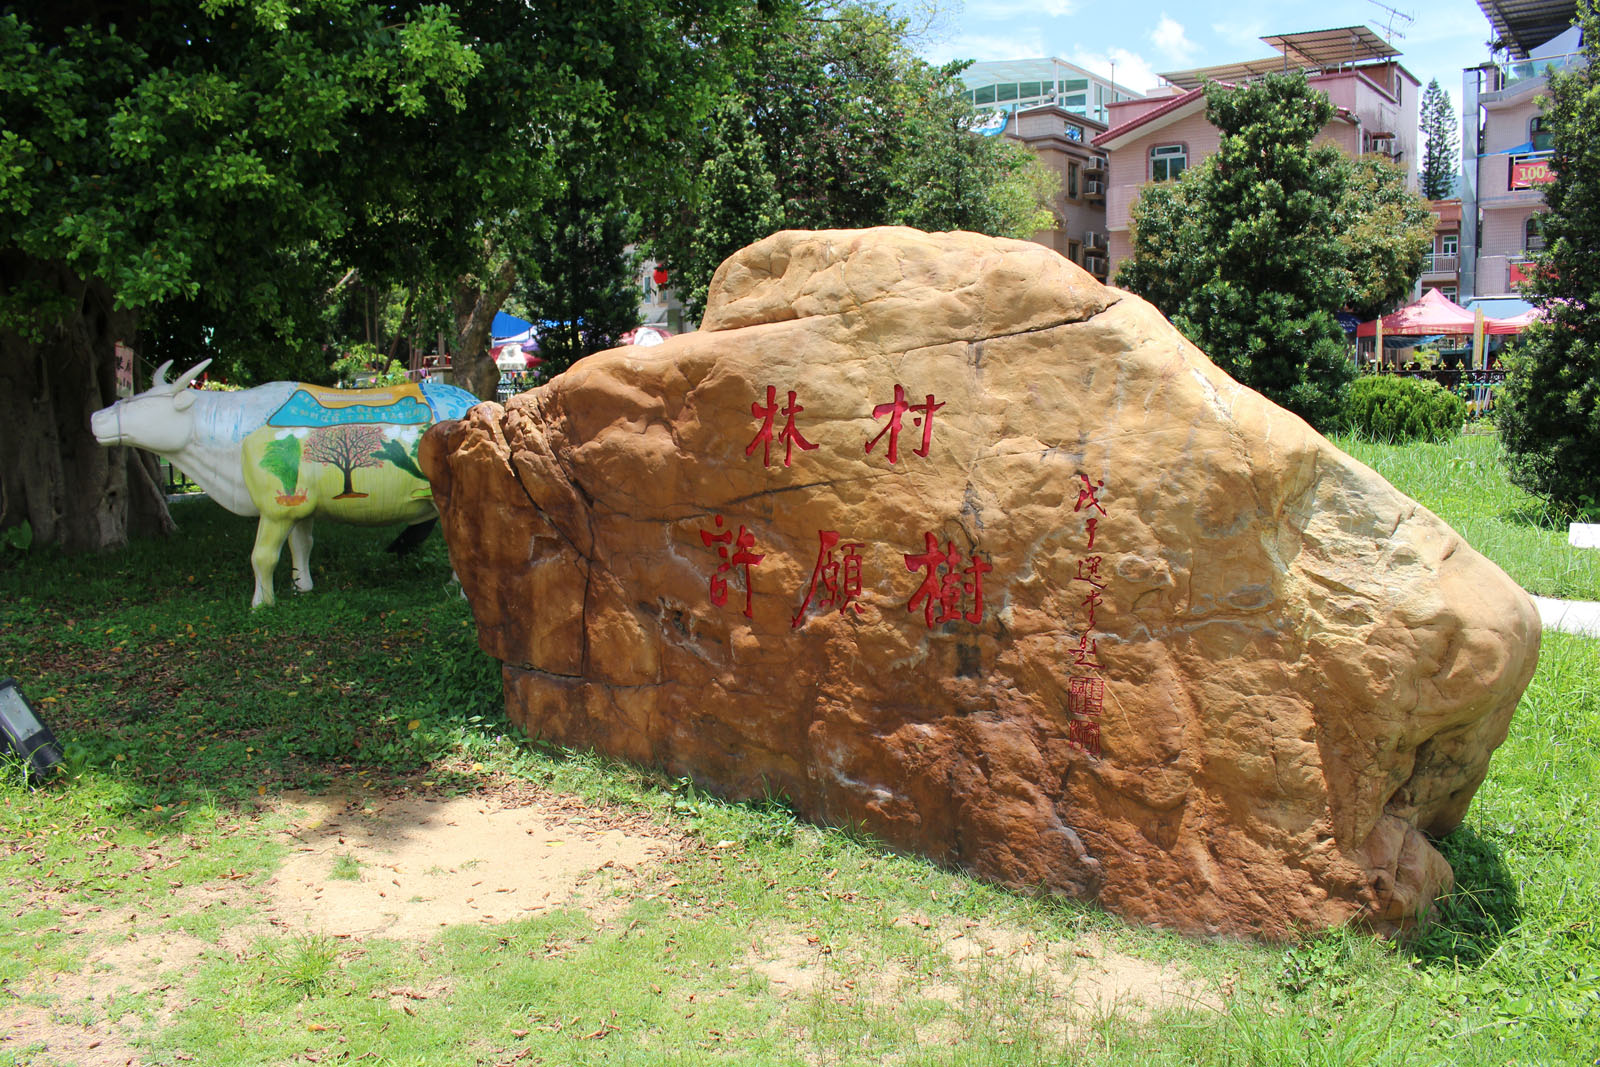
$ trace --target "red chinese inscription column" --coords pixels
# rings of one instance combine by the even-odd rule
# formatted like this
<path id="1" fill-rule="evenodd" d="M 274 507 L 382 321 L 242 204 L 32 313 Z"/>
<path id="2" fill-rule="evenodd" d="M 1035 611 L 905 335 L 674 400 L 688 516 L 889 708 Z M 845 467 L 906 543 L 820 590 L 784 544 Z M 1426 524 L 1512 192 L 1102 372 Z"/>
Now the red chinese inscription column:
<path id="1" fill-rule="evenodd" d="M 1089 755 L 1098 758 L 1102 753 L 1101 718 L 1106 684 L 1100 674 L 1104 665 L 1099 661 L 1096 633 L 1096 613 L 1103 600 L 1102 593 L 1108 583 L 1101 575 L 1103 555 L 1086 555 L 1078 559 L 1075 581 L 1089 587 L 1080 604 L 1084 611 L 1084 621 L 1078 643 L 1073 650 L 1073 666 L 1085 672 L 1069 678 L 1067 709 L 1069 718 L 1068 735 L 1072 744 Z M 1094 548 L 1099 517 L 1108 514 L 1098 498 L 1105 485 L 1103 480 L 1092 483 L 1080 472 L 1082 484 L 1074 509 L 1074 513 L 1085 512 L 1086 551 Z"/>

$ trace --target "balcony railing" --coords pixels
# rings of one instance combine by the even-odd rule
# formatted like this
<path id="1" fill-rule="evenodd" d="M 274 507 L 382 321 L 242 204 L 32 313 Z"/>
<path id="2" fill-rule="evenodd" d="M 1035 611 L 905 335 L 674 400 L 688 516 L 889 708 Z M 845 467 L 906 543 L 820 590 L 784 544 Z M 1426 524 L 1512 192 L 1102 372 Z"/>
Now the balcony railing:
<path id="1" fill-rule="evenodd" d="M 1583 68 L 1586 64 L 1585 54 L 1580 53 L 1567 54 L 1539 59 L 1518 61 L 1502 65 L 1501 72 L 1502 78 L 1500 88 L 1510 88 L 1519 83 L 1544 76 L 1549 73 Z"/>
<path id="2" fill-rule="evenodd" d="M 1424 275 L 1455 274 L 1459 271 L 1459 256 L 1455 254 L 1431 254 L 1424 257 L 1423 271 Z"/>

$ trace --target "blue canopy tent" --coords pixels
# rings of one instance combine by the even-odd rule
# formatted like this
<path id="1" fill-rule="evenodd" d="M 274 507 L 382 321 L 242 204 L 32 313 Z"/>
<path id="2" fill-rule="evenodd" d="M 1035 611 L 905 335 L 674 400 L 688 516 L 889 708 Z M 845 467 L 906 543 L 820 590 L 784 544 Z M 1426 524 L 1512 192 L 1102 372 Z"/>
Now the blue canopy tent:
<path id="1" fill-rule="evenodd" d="M 503 312 L 497 312 L 491 325 L 492 348 L 513 343 L 531 343 L 534 339 L 535 332 L 533 323 Z"/>

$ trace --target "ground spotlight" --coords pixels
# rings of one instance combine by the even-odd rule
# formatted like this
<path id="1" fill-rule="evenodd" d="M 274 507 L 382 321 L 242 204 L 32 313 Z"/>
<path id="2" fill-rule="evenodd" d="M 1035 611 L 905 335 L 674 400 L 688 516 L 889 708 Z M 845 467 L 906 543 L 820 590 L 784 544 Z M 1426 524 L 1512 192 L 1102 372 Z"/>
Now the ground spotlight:
<path id="1" fill-rule="evenodd" d="M 9 746 L 28 764 L 30 776 L 43 779 L 53 767 L 62 762 L 63 758 L 58 742 L 49 728 L 39 719 L 14 679 L 6 678 L 0 681 L 0 732 Z"/>

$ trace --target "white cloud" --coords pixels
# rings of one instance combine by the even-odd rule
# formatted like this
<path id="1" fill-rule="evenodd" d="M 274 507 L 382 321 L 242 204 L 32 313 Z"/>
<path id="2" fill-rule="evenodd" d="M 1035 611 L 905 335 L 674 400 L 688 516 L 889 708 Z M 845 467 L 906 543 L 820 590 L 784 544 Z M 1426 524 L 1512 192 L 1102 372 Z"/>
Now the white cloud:
<path id="1" fill-rule="evenodd" d="M 1198 46 L 1186 36 L 1185 26 L 1162 12 L 1157 24 L 1148 36 L 1157 49 L 1175 63 L 1188 63 L 1198 50 Z"/>
<path id="2" fill-rule="evenodd" d="M 1242 59 L 1253 58 L 1261 54 L 1265 48 L 1260 39 L 1266 32 L 1259 21 L 1233 21 L 1225 23 L 1213 23 L 1210 28 L 1214 34 L 1236 46 L 1250 50 L 1234 58 Z"/>
<path id="3" fill-rule="evenodd" d="M 942 42 L 926 51 L 923 57 L 932 62 L 939 63 L 957 60 L 993 61 L 1041 57 L 1050 55 L 1037 31 L 1026 31 L 1011 35 L 965 35 L 951 41 Z"/>
<path id="4" fill-rule="evenodd" d="M 1090 71 L 1108 78 L 1123 86 L 1142 92 L 1155 88 L 1161 81 L 1153 68 L 1142 56 L 1120 47 L 1114 47 L 1103 53 L 1077 51 L 1067 57 L 1072 62 Z"/>

